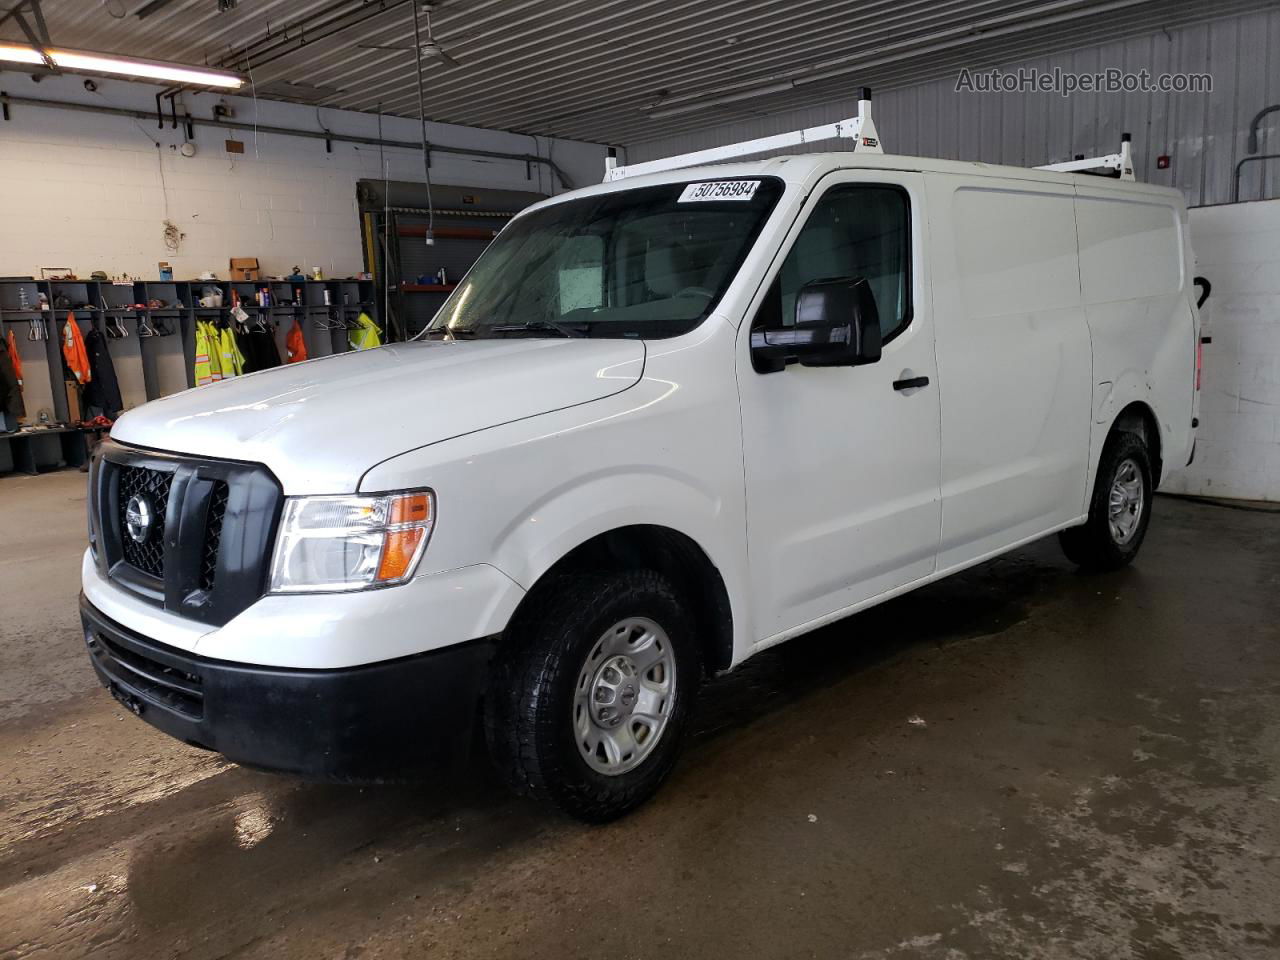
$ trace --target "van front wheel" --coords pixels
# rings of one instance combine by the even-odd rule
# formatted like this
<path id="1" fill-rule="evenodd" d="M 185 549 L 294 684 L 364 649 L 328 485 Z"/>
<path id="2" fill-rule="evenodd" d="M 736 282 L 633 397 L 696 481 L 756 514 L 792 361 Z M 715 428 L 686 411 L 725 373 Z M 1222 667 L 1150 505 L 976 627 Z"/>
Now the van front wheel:
<path id="1" fill-rule="evenodd" d="M 551 800 L 578 820 L 603 823 L 629 812 L 654 794 L 675 763 L 701 671 L 693 626 L 670 583 L 654 571 L 628 571 L 615 574 L 567 574 L 539 588 L 539 594 L 505 635 L 485 701 L 485 726 L 490 752 L 500 772 L 521 793 Z"/>
<path id="2" fill-rule="evenodd" d="M 1060 543 L 1068 559 L 1080 566 L 1096 570 L 1117 569 L 1131 562 L 1140 549 L 1149 523 L 1153 492 L 1152 471 L 1145 443 L 1135 434 L 1121 431 L 1111 435 L 1104 448 L 1090 505 L 1088 519 L 1084 525 L 1063 531 L 1059 535 Z"/>

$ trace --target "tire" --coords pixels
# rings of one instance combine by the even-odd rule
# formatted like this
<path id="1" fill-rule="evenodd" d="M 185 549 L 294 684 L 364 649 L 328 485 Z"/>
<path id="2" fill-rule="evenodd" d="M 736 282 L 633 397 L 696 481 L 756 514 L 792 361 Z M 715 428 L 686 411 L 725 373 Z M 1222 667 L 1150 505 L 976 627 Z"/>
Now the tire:
<path id="1" fill-rule="evenodd" d="M 669 581 L 654 571 L 626 571 L 617 573 L 564 575 L 539 588 L 539 594 L 508 630 L 493 669 L 485 703 L 485 728 L 490 754 L 500 774 L 518 793 L 553 802 L 576 819 L 591 823 L 605 823 L 632 811 L 653 795 L 674 766 L 700 680 L 701 666 L 693 623 Z"/>
<path id="2" fill-rule="evenodd" d="M 1101 457 L 1086 523 L 1059 533 L 1060 545 L 1070 561 L 1086 569 L 1103 571 L 1117 569 L 1130 563 L 1141 548 L 1149 522 L 1154 489 L 1150 459 L 1145 442 L 1137 434 L 1117 430 L 1107 441 Z"/>

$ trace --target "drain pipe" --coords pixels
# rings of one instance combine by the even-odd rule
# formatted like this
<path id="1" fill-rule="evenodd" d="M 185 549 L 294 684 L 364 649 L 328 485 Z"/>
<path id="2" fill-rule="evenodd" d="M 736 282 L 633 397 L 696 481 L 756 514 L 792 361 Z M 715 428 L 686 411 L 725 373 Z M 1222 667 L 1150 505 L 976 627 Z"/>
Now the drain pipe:
<path id="1" fill-rule="evenodd" d="M 1280 154 L 1269 154 L 1259 155 L 1260 142 L 1259 133 L 1260 125 L 1264 117 L 1273 112 L 1280 111 L 1280 104 L 1274 104 L 1263 108 L 1254 116 L 1251 122 L 1248 143 L 1248 151 L 1251 155 L 1241 159 L 1235 166 L 1232 190 L 1232 202 L 1239 202 L 1240 183 L 1244 166 L 1250 162 L 1263 162 L 1280 159 Z M 1262 181 L 1265 187 L 1265 175 Z"/>
<path id="2" fill-rule="evenodd" d="M 397 148 L 421 152 L 421 142 L 401 141 L 372 137 L 273 126 L 228 120 L 218 120 L 191 117 L 182 119 L 191 125 L 226 130 L 256 131 L 260 133 L 389 148 Z M 0 90 L 0 96 L 6 107 L 17 105 L 76 111 L 144 120 L 154 120 L 156 115 L 150 112 L 119 107 L 9 95 Z M 549 168 L 565 189 L 573 189 L 573 185 L 562 169 L 550 158 L 529 154 L 459 147 L 430 143 L 430 152 L 496 159 L 510 160 L 530 164 L 543 164 Z"/>
<path id="3" fill-rule="evenodd" d="M 1242 158 L 1235 167 L 1232 191 L 1232 203 L 1239 202 L 1240 184 L 1244 166 L 1250 162 L 1264 162 L 1274 160 L 1280 160 L 1280 154 L 1259 154 Z"/>
<path id="4" fill-rule="evenodd" d="M 1261 122 L 1264 117 L 1273 112 L 1280 111 L 1280 104 L 1274 104 L 1263 108 L 1257 113 L 1251 121 L 1248 148 L 1250 154 L 1256 154 L 1259 150 L 1259 127 Z"/>

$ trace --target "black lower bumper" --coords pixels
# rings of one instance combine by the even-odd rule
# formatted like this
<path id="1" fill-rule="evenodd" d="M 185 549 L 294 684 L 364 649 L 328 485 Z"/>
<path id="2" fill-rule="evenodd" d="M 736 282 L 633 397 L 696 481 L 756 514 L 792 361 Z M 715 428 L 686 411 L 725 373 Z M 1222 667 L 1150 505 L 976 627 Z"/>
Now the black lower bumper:
<path id="1" fill-rule="evenodd" d="M 186 743 L 218 752 L 240 764 L 321 779 L 368 781 L 399 779 L 464 758 L 470 745 L 476 709 L 494 646 L 491 640 L 479 640 L 397 660 L 344 669 L 310 670 L 256 666 L 204 658 L 146 639 L 106 618 L 82 596 L 80 605 L 85 637 L 95 672 L 115 698 L 146 722 Z"/>

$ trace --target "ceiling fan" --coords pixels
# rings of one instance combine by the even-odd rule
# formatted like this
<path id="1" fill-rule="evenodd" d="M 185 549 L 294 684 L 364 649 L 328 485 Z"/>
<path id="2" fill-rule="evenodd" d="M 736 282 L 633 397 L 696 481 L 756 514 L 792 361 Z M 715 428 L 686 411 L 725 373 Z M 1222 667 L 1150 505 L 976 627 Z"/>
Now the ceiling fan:
<path id="1" fill-rule="evenodd" d="M 417 46 L 365 44 L 356 45 L 364 49 L 405 51 L 417 51 L 423 61 L 435 60 L 454 68 L 462 65 L 444 49 L 432 34 L 431 15 L 438 4 L 431 2 L 424 2 L 421 6 L 425 18 L 426 36 Z"/>

